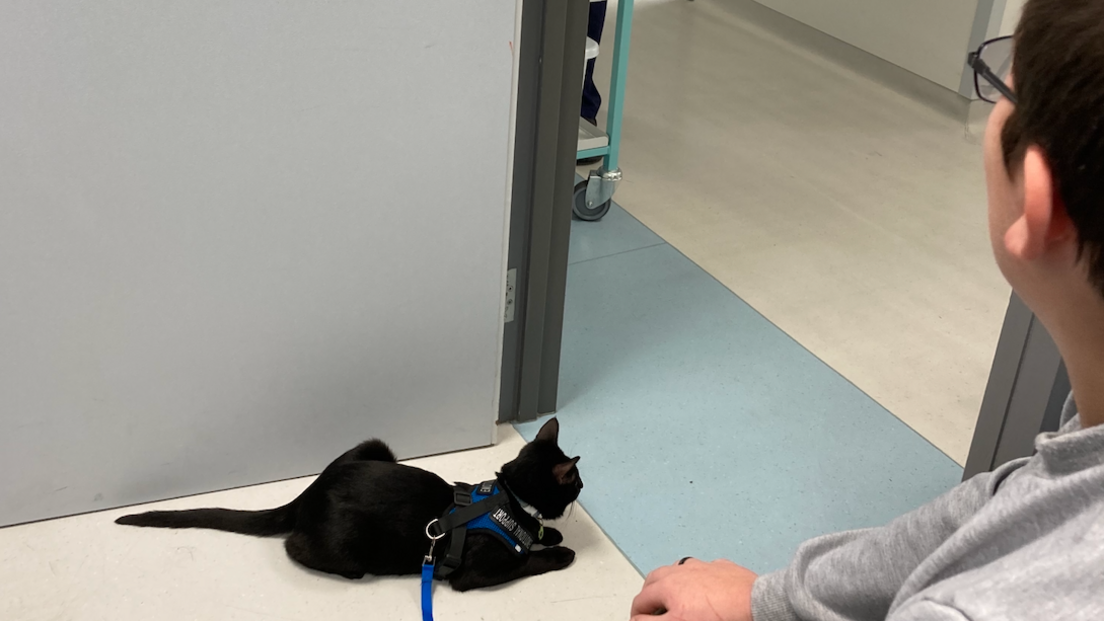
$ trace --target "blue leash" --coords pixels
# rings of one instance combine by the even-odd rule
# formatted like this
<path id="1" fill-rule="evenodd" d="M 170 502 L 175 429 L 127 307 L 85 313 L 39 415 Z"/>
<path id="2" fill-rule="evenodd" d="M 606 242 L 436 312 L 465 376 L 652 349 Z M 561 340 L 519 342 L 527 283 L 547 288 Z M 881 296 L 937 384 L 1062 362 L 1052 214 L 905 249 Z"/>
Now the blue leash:
<path id="1" fill-rule="evenodd" d="M 433 582 L 434 566 L 431 559 L 422 565 L 422 586 L 421 590 L 422 598 L 422 621 L 433 621 L 432 591 L 433 587 Z"/>
<path id="2" fill-rule="evenodd" d="M 434 555 L 434 549 L 437 541 L 445 536 L 443 532 L 438 535 L 433 535 L 430 531 L 430 527 L 439 520 L 435 519 L 426 525 L 426 534 L 430 541 L 430 545 L 429 550 L 424 558 L 422 568 L 422 586 L 421 590 L 422 608 L 422 621 L 433 621 L 432 593 L 435 569 Z"/>

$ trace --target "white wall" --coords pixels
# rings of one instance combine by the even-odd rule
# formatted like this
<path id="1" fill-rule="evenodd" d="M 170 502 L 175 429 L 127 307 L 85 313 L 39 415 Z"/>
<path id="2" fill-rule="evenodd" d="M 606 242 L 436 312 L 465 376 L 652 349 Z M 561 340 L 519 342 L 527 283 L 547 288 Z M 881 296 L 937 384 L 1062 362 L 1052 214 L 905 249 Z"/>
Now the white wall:
<path id="1" fill-rule="evenodd" d="M 357 441 L 382 436 L 404 457 L 489 444 L 494 437 L 502 320 L 515 0 L 388 2 L 208 0 L 5 0 L 0 3 L 0 525 L 314 473 Z"/>
<path id="2" fill-rule="evenodd" d="M 999 33 L 1001 35 L 1009 35 L 1013 34 L 1018 24 L 1022 11 L 1025 0 L 1007 0 L 1001 22 Z"/>
<path id="3" fill-rule="evenodd" d="M 977 0 L 756 0 L 762 4 L 954 91 L 959 91 Z"/>

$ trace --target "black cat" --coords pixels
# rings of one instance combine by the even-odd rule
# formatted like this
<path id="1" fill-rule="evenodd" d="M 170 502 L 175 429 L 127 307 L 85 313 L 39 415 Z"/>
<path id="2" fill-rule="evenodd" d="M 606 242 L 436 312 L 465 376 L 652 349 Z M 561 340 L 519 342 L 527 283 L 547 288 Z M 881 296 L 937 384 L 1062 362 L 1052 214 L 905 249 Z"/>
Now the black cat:
<path id="1" fill-rule="evenodd" d="M 304 492 L 288 504 L 271 510 L 247 511 L 217 508 L 176 511 L 156 511 L 119 517 L 115 523 L 137 526 L 173 528 L 207 528 L 258 536 L 288 535 L 284 545 L 290 558 L 312 569 L 355 579 L 368 575 L 418 574 L 429 547 L 426 524 L 443 515 L 454 502 L 453 487 L 433 473 L 397 463 L 391 450 L 380 440 L 368 440 L 334 460 Z M 447 578 L 453 588 L 460 591 L 496 585 L 568 567 L 576 555 L 571 549 L 559 546 L 564 537 L 557 530 L 542 526 L 520 503 L 530 505 L 544 518 L 559 519 L 584 487 L 576 465 L 580 457 L 568 459 L 558 446 L 559 423 L 553 418 L 542 427 L 534 441 L 524 446 L 516 458 L 503 466 L 497 478 L 510 495 L 510 513 L 530 532 L 541 538 L 536 542 L 546 547 L 520 555 L 489 533 L 470 530 L 464 542 L 461 566 Z M 438 558 L 450 541 L 447 536 L 436 547 Z"/>

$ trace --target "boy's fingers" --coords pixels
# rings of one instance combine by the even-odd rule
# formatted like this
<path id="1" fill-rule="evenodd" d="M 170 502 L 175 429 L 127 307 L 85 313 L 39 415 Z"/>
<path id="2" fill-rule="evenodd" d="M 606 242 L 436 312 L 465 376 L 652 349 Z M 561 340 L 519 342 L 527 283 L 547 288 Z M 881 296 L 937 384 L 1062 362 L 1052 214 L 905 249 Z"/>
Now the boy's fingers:
<path id="1" fill-rule="evenodd" d="M 652 571 L 645 579 L 644 587 L 646 588 L 655 583 L 656 581 L 661 579 L 672 571 L 673 567 L 669 566 L 664 566 Z"/>
<path id="2" fill-rule="evenodd" d="M 663 590 L 653 586 L 645 587 L 632 601 L 631 616 L 635 619 L 636 616 L 653 616 L 658 612 L 666 609 Z"/>

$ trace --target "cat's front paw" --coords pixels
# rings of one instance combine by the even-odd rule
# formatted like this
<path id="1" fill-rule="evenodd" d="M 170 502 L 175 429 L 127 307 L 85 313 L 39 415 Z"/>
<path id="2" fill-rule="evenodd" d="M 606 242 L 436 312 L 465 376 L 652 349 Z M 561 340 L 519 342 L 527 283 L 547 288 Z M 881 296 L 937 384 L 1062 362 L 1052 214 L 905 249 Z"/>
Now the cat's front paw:
<path id="1" fill-rule="evenodd" d="M 546 546 L 556 546 L 563 542 L 564 538 L 563 534 L 554 528 L 544 527 L 541 539 L 540 539 L 539 543 Z"/>
<path id="2" fill-rule="evenodd" d="M 576 554 L 572 549 L 565 547 L 553 547 L 545 550 L 548 554 L 551 561 L 558 569 L 562 569 L 571 565 L 575 558 Z"/>

